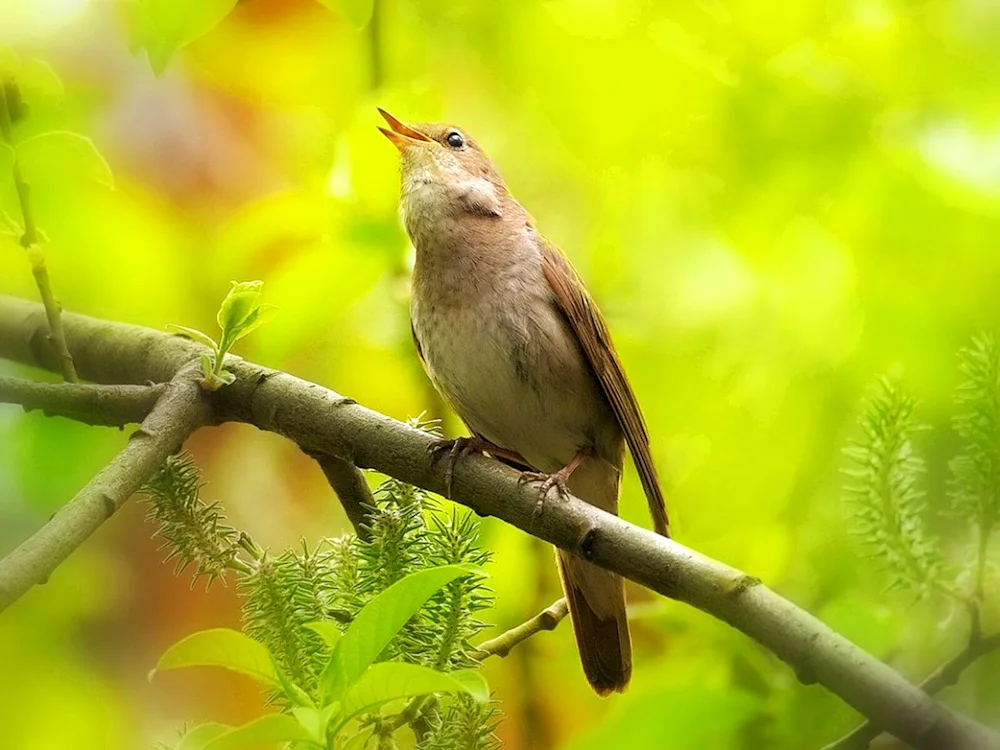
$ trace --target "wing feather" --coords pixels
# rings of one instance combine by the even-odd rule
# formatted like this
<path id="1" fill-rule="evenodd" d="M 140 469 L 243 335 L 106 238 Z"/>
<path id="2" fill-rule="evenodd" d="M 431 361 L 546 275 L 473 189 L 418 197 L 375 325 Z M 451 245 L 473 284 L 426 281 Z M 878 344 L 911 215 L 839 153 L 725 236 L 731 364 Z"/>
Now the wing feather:
<path id="1" fill-rule="evenodd" d="M 611 339 L 609 330 L 598 308 L 589 295 L 581 279 L 563 254 L 543 241 L 541 242 L 543 271 L 559 307 L 565 315 L 578 338 L 583 350 L 622 429 L 645 493 L 656 532 L 669 537 L 669 523 L 663 494 L 650 450 L 648 433 L 638 404 Z"/>

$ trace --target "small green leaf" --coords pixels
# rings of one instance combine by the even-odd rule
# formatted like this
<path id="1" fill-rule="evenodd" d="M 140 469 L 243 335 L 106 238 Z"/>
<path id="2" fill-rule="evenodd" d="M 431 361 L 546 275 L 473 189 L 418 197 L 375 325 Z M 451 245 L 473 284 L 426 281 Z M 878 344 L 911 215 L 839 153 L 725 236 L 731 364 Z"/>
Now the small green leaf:
<path id="1" fill-rule="evenodd" d="M 195 341 L 213 349 L 217 348 L 216 342 L 208 335 L 196 329 L 176 324 L 168 324 L 166 327 L 179 333 Z"/>
<path id="2" fill-rule="evenodd" d="M 185 733 L 176 750 L 204 750 L 206 744 L 221 735 L 232 730 L 233 726 L 214 723 L 206 723 L 193 728 Z"/>
<path id="3" fill-rule="evenodd" d="M 465 687 L 465 691 L 477 702 L 484 703 L 490 701 L 490 691 L 488 683 L 482 673 L 474 669 L 464 669 L 448 673 L 451 678 L 460 683 Z"/>
<path id="4" fill-rule="evenodd" d="M 232 339 L 233 342 L 246 336 L 261 325 L 272 319 L 278 311 L 279 308 L 275 305 L 267 304 L 261 304 L 254 309 L 234 332 Z"/>
<path id="5" fill-rule="evenodd" d="M 318 742 L 322 741 L 322 739 L 325 733 L 325 729 L 322 712 L 318 709 L 314 707 L 292 707 L 291 712 L 302 728 L 306 730 L 310 737 Z"/>
<path id="6" fill-rule="evenodd" d="M 59 183 L 65 175 L 81 176 L 110 187 L 114 184 L 112 172 L 108 164 L 90 139 L 80 134 L 68 131 L 50 131 L 27 138 L 16 146 L 17 161 L 26 182 L 30 185 L 38 183 Z"/>
<path id="7" fill-rule="evenodd" d="M 281 690 L 286 697 L 296 706 L 307 707 L 315 707 L 315 703 L 305 691 L 284 674 L 282 670 L 275 660 L 272 654 L 272 665 L 280 684 Z"/>
<path id="8" fill-rule="evenodd" d="M 327 697 L 335 697 L 359 678 L 406 623 L 434 593 L 456 578 L 480 572 L 479 568 L 469 565 L 451 565 L 419 571 L 411 574 L 384 590 L 363 608 L 338 643 L 321 677 L 321 687 Z"/>
<path id="9" fill-rule="evenodd" d="M 239 282 L 232 281 L 232 285 L 217 314 L 217 322 L 221 330 L 227 334 L 231 335 L 242 325 L 258 305 L 263 281 Z M 226 341 L 227 335 L 222 338 Z"/>
<path id="10" fill-rule="evenodd" d="M 313 742 L 309 734 L 294 717 L 286 714 L 272 714 L 261 717 L 217 737 L 205 745 L 205 750 L 237 750 L 284 742 L 306 742 L 314 746 L 320 746 Z"/>
<path id="11" fill-rule="evenodd" d="M 224 19 L 236 5 L 237 0 L 138 0 L 133 26 L 134 46 L 145 48 L 155 75 L 161 75 L 175 52 L 180 48 L 189 44 L 207 33 Z"/>
<path id="12" fill-rule="evenodd" d="M 231 385 L 236 379 L 236 375 L 230 371 L 226 370 L 222 370 L 217 376 L 222 385 Z"/>
<path id="13" fill-rule="evenodd" d="M 306 623 L 304 627 L 314 631 L 320 636 L 329 648 L 334 649 L 342 636 L 342 632 L 333 620 L 323 620 L 314 622 Z"/>
<path id="14" fill-rule="evenodd" d="M 399 662 L 381 662 L 371 666 L 343 695 L 342 723 L 361 713 L 368 712 L 389 701 L 434 693 L 467 693 L 478 699 L 485 691 L 488 699 L 488 690 L 482 677 L 474 686 L 466 673 L 457 679 L 452 675 L 419 665 Z"/>
<path id="15" fill-rule="evenodd" d="M 207 380 L 212 379 L 213 367 L 212 361 L 208 353 L 203 352 L 200 356 L 200 361 L 203 377 Z"/>
<path id="16" fill-rule="evenodd" d="M 352 25 L 359 30 L 364 28 L 371 20 L 374 8 L 374 0 L 319 0 L 320 3 L 329 9 L 343 14 Z"/>
<path id="17" fill-rule="evenodd" d="M 156 667 L 156 671 L 196 666 L 217 666 L 248 675 L 271 688 L 279 688 L 279 682 L 274 670 L 270 655 L 263 645 L 240 632 L 226 628 L 218 628 L 195 633 L 183 639 L 169 648 L 160 659 Z"/>

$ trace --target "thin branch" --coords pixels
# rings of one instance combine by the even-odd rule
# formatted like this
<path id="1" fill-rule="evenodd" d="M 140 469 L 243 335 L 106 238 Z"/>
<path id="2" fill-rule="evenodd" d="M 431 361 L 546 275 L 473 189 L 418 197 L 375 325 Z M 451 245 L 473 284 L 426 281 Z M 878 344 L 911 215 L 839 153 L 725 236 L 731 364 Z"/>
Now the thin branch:
<path id="1" fill-rule="evenodd" d="M 116 512 L 183 442 L 190 433 L 208 421 L 211 411 L 197 383 L 197 371 L 185 367 L 169 385 L 153 409 L 116 457 L 43 527 L 0 561 L 0 613 L 33 586 L 46 582 L 53 571 L 105 521 Z"/>
<path id="2" fill-rule="evenodd" d="M 122 426 L 142 422 L 166 390 L 166 384 L 154 384 L 146 386 L 130 385 L 96 385 L 72 383 L 43 383 L 30 380 L 0 376 L 0 403 L 19 404 L 25 411 L 40 410 L 47 416 L 62 416 L 94 426 Z"/>
<path id="3" fill-rule="evenodd" d="M 367 508 L 375 508 L 375 501 L 363 472 L 350 461 L 325 453 L 305 450 L 306 453 L 318 463 L 329 483 L 338 497 L 350 522 L 359 538 L 365 540 L 370 539 L 370 531 L 364 523 L 368 514 Z"/>
<path id="4" fill-rule="evenodd" d="M 934 695 L 946 688 L 957 683 L 962 673 L 977 660 L 994 651 L 1000 650 L 1000 632 L 990 636 L 974 639 L 958 654 L 937 669 L 920 684 L 920 688 L 929 695 Z M 881 733 L 881 729 L 870 722 L 865 722 L 846 735 L 822 748 L 822 750 L 864 750 Z"/>
<path id="5" fill-rule="evenodd" d="M 568 614 L 568 606 L 566 601 L 563 597 L 530 619 L 499 635 L 480 644 L 479 649 L 481 658 L 485 659 L 491 656 L 506 657 L 512 649 L 541 631 L 553 631 Z"/>
<path id="6" fill-rule="evenodd" d="M 559 499 L 553 493 L 537 513 L 537 489 L 518 483 L 520 473 L 488 457 L 472 455 L 459 460 L 454 469 L 452 499 L 483 515 L 492 515 L 557 546 L 664 595 L 689 604 L 742 631 L 790 665 L 797 673 L 821 684 L 877 724 L 918 750 L 947 747 L 951 750 L 968 750 L 1000 746 L 1000 737 L 990 729 L 943 706 L 890 668 L 748 575 L 570 496 Z M 402 481 L 439 493 L 445 492 L 445 466 L 430 461 L 427 450 L 435 437 L 371 410 L 315 384 L 243 361 L 231 363 L 238 380 L 212 395 L 215 419 L 246 422 L 285 436 L 306 449 L 348 458 L 358 467 L 376 469 Z M 95 382 L 139 382 L 163 380 L 198 347 L 152 330 L 67 314 L 68 341 L 83 376 Z M 36 345 L 39 306 L 0 295 L 0 355 L 31 364 L 52 364 L 51 354 Z"/>
<path id="7" fill-rule="evenodd" d="M 20 243 L 27 252 L 38 289 L 45 308 L 49 332 L 47 338 L 59 358 L 59 370 L 67 382 L 78 382 L 77 372 L 66 342 L 61 319 L 62 306 L 53 292 L 43 252 L 39 246 L 40 235 L 34 222 L 29 199 L 30 187 L 23 178 L 19 165 L 15 156 L 12 175 L 21 210 L 24 230 Z M 0 87 L 0 137 L 7 146 L 13 149 L 12 121 L 14 110 L 16 83 L 11 79 L 6 79 Z"/>

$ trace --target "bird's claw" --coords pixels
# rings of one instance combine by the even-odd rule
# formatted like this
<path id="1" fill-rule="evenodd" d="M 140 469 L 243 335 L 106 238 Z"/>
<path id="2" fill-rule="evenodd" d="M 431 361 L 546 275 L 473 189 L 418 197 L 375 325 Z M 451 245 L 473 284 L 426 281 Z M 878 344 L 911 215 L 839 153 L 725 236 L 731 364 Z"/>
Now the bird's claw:
<path id="1" fill-rule="evenodd" d="M 519 486 L 533 482 L 539 482 L 538 494 L 532 516 L 532 521 L 537 521 L 542 514 L 546 498 L 550 490 L 555 489 L 559 498 L 564 498 L 569 495 L 568 482 L 568 476 L 561 470 L 551 474 L 535 472 L 522 472 L 517 481 Z"/>
<path id="2" fill-rule="evenodd" d="M 473 453 L 482 453 L 487 449 L 486 442 L 474 437 L 461 437 L 453 439 L 444 439 L 436 440 L 427 446 L 427 451 L 431 454 L 433 463 L 438 461 L 446 451 L 447 455 L 444 475 L 446 495 L 450 497 L 452 493 L 452 484 L 455 465 L 458 459 Z"/>

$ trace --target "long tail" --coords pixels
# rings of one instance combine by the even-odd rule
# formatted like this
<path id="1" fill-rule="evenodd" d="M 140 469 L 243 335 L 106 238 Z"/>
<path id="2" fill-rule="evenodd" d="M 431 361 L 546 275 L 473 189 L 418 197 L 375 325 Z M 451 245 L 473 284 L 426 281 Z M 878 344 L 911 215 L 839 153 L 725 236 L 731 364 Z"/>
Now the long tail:
<path id="1" fill-rule="evenodd" d="M 584 672 L 590 684 L 599 695 L 624 691 L 631 677 L 631 644 L 627 620 L 623 581 L 621 577 L 569 553 L 557 549 L 557 562 L 572 621 Z M 569 486 L 574 495 L 608 511 L 617 513 L 619 481 L 620 472 L 615 466 L 599 458 L 590 457 L 583 460 L 570 479 Z"/>

